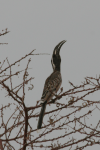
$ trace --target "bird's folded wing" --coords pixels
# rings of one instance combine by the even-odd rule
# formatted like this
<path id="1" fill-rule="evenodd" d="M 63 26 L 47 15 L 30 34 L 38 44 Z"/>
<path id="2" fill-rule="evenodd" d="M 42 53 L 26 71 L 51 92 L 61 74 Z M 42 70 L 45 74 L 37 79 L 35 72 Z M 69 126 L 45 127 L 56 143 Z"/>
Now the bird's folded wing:
<path id="1" fill-rule="evenodd" d="M 61 75 L 59 71 L 55 71 L 57 72 L 54 72 L 46 79 L 43 92 L 41 99 L 41 100 L 45 102 L 45 101 L 49 101 L 53 96 L 53 93 L 57 92 L 59 89 L 62 82 L 62 80 Z"/>

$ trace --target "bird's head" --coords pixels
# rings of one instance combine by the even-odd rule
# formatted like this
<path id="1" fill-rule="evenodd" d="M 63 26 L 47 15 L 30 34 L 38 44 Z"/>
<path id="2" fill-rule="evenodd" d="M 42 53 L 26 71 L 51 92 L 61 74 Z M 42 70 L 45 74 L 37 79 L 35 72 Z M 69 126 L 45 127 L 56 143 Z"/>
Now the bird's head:
<path id="1" fill-rule="evenodd" d="M 60 50 L 62 46 L 66 41 L 64 40 L 60 42 L 54 49 L 51 61 L 52 66 L 54 71 L 56 70 L 60 71 L 60 67 L 61 59 L 60 54 Z"/>

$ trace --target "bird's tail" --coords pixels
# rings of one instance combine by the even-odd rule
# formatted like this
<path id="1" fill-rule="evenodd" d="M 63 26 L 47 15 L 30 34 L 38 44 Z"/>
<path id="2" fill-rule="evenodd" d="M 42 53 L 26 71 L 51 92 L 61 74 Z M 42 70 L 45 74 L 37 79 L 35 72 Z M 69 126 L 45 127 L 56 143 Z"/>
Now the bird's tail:
<path id="1" fill-rule="evenodd" d="M 42 104 L 41 111 L 39 117 L 37 128 L 38 129 L 40 129 L 41 128 L 44 115 L 46 107 L 47 101 L 43 103 Z"/>

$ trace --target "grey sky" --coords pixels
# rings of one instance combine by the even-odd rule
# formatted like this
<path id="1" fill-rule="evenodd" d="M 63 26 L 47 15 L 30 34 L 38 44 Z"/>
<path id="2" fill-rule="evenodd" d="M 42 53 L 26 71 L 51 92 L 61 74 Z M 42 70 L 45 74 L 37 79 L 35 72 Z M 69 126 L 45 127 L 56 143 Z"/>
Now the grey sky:
<path id="1" fill-rule="evenodd" d="M 51 56 L 54 48 L 59 42 L 63 40 L 67 40 L 67 42 L 63 45 L 60 53 L 62 58 L 61 67 L 62 77 L 63 81 L 62 86 L 64 87 L 64 91 L 69 90 L 70 86 L 67 81 L 69 80 L 77 85 L 84 81 L 84 77 L 88 76 L 92 76 L 94 77 L 99 76 L 100 72 L 100 0 L 73 0 L 75 1 L 69 0 L 52 0 L 48 1 L 44 0 L 41 1 L 37 0 L 32 0 L 24 1 L 26 0 L 17 1 L 8 0 L 0 2 L 0 32 L 6 28 L 11 32 L 4 36 L 0 36 L 0 42 L 7 42 L 9 45 L 0 45 L 0 59 L 1 63 L 7 56 L 11 64 L 12 63 L 30 52 L 34 49 L 36 49 L 35 53 L 48 53 L 51 55 L 45 55 L 35 56 L 31 57 L 30 69 L 31 68 L 30 72 L 30 76 L 36 77 L 33 82 L 34 86 L 34 90 L 30 94 L 30 99 L 28 94 L 26 97 L 26 102 L 27 106 L 35 105 L 37 100 L 41 98 L 42 93 L 45 80 L 50 74 L 52 71 L 51 60 Z M 22 67 L 26 67 L 27 61 L 23 63 L 21 63 Z M 95 150 L 98 149 L 98 146 L 95 146 Z M 89 150 L 87 148 L 83 150 Z"/>

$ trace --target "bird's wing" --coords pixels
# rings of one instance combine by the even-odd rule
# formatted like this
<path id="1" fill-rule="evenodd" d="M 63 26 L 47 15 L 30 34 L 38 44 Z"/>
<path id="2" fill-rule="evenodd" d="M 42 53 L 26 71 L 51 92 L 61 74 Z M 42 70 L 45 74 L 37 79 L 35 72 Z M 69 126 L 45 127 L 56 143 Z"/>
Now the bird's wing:
<path id="1" fill-rule="evenodd" d="M 55 71 L 57 72 L 54 72 L 46 79 L 43 92 L 41 99 L 41 100 L 46 101 L 47 100 L 48 102 L 51 98 L 52 96 L 53 98 L 53 93 L 57 92 L 59 89 L 62 82 L 62 80 L 61 75 L 59 71 Z"/>
<path id="2" fill-rule="evenodd" d="M 40 113 L 38 122 L 37 129 L 40 129 L 42 125 L 43 118 L 45 111 L 47 102 L 52 98 L 54 94 L 53 93 L 57 92 L 59 90 L 62 80 L 61 75 L 59 71 L 55 71 L 57 72 L 54 72 L 46 79 L 43 92 L 41 100 L 41 105 L 42 105 Z"/>

